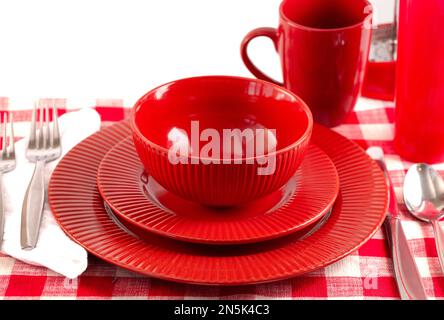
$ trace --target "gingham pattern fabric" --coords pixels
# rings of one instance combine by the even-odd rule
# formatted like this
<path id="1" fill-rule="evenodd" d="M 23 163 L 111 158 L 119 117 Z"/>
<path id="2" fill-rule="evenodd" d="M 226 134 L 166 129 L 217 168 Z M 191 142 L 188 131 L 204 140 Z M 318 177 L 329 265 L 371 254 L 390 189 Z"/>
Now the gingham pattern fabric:
<path id="1" fill-rule="evenodd" d="M 76 280 L 69 280 L 45 268 L 28 265 L 0 253 L 0 298 L 5 299 L 244 299 L 400 299 L 393 274 L 392 263 L 383 231 L 379 230 L 372 239 L 355 252 L 337 263 L 303 276 L 289 280 L 263 285 L 240 287 L 213 287 L 186 285 L 144 277 L 121 269 L 90 256 L 88 270 Z M 391 177 L 404 215 L 404 227 L 425 285 L 427 294 L 433 299 L 444 299 L 444 278 L 441 272 L 433 237 L 433 231 L 429 225 L 413 220 L 406 212 L 401 200 L 401 186 L 409 163 L 403 162 L 394 152 L 392 143 L 393 135 L 394 107 L 392 103 L 362 99 L 358 103 L 356 110 L 345 124 L 335 129 L 340 133 L 355 141 L 365 149 L 371 146 L 381 146 L 385 150 Z M 104 126 L 129 116 L 129 105 L 122 100 L 101 100 L 79 103 L 69 99 L 56 99 L 60 113 L 86 106 L 93 107 L 100 113 Z M 17 137 L 24 136 L 28 131 L 32 104 L 6 98 L 0 98 L 0 113 L 10 112 L 14 114 L 16 133 Z M 444 164 L 435 166 L 444 175 Z"/>

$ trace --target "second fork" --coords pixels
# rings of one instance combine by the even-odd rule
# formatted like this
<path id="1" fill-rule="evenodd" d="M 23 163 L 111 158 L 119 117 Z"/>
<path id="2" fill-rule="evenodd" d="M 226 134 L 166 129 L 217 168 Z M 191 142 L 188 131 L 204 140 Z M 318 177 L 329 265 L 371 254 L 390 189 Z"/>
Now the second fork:
<path id="1" fill-rule="evenodd" d="M 33 249 L 37 244 L 45 200 L 45 180 L 44 169 L 46 163 L 55 160 L 61 156 L 61 149 L 58 125 L 57 116 L 57 110 L 54 102 L 53 109 L 53 117 L 52 126 L 50 126 L 49 115 L 49 107 L 40 107 L 39 118 L 39 123 L 37 126 L 37 106 L 34 107 L 31 124 L 31 128 L 26 153 L 26 158 L 31 162 L 35 163 L 35 169 L 30 183 L 26 192 L 22 208 L 21 233 L 21 245 L 23 249 Z"/>

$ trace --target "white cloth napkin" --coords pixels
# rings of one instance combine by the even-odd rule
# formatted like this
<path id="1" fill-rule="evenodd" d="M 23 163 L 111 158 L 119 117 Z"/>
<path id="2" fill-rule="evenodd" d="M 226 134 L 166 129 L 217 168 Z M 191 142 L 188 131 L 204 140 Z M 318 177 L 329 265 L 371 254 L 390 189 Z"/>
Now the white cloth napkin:
<path id="1" fill-rule="evenodd" d="M 44 266 L 71 279 L 75 278 L 85 271 L 87 264 L 87 252 L 80 246 L 68 238 L 57 224 L 46 201 L 42 219 L 39 238 L 36 248 L 30 251 L 22 250 L 20 242 L 21 211 L 25 193 L 34 170 L 34 164 L 26 161 L 25 154 L 27 139 L 23 138 L 15 143 L 17 165 L 16 169 L 4 175 L 3 180 L 5 219 L 4 239 L 1 250 L 6 254 L 30 264 Z M 62 156 L 82 140 L 100 129 L 100 116 L 94 109 L 86 108 L 77 111 L 64 114 L 59 119 L 62 149 Z M 46 164 L 45 170 L 46 186 L 52 172 L 60 159 Z"/>

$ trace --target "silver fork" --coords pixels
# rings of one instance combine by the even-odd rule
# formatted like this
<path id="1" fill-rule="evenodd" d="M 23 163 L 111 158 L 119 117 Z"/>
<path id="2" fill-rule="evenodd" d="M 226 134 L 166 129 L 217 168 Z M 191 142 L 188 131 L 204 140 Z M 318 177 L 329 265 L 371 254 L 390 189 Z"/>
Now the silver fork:
<path id="1" fill-rule="evenodd" d="M 13 117 L 11 113 L 9 120 L 10 133 L 9 136 L 9 146 L 8 143 L 8 134 L 7 132 L 8 116 L 9 115 L 5 114 L 3 119 L 2 126 L 3 135 L 2 148 L 0 160 L 0 247 L 1 247 L 3 240 L 5 216 L 4 215 L 3 195 L 2 184 L 2 178 L 3 174 L 11 171 L 15 169 L 16 165 L 15 153 L 14 138 L 13 121 Z"/>
<path id="2" fill-rule="evenodd" d="M 35 248 L 38 240 L 40 226 L 45 200 L 45 192 L 44 169 L 46 163 L 55 160 L 61 156 L 61 150 L 60 139 L 57 116 L 57 109 L 54 102 L 52 111 L 53 115 L 52 127 L 50 126 L 49 115 L 49 108 L 47 104 L 44 109 L 41 105 L 40 110 L 39 122 L 37 125 L 37 105 L 35 105 L 32 116 L 31 127 L 26 154 L 26 158 L 31 162 L 35 163 L 35 169 L 30 183 L 26 192 L 22 208 L 21 233 L 21 245 L 23 249 L 31 250 Z"/>

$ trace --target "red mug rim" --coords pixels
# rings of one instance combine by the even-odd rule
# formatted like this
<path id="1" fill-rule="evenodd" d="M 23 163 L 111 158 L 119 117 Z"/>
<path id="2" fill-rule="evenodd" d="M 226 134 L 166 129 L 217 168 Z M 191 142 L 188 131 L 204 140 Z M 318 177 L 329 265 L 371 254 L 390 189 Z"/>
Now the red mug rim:
<path id="1" fill-rule="evenodd" d="M 289 25 L 295 28 L 302 29 L 309 31 L 326 32 L 334 32 L 341 31 L 358 27 L 362 25 L 367 21 L 371 20 L 373 16 L 373 7 L 371 3 L 367 0 L 360 0 L 367 5 L 363 8 L 369 8 L 369 11 L 360 22 L 348 26 L 333 28 L 322 28 L 310 27 L 296 22 L 288 17 L 284 12 L 284 6 L 287 2 L 292 0 L 285 0 L 280 4 L 279 9 L 280 17 Z"/>
<path id="2" fill-rule="evenodd" d="M 202 78 L 228 78 L 246 81 L 244 80 L 253 81 L 269 85 L 282 92 L 293 97 L 304 112 L 307 118 L 307 125 L 303 133 L 296 141 L 285 147 L 260 156 L 246 157 L 242 157 L 242 161 L 261 159 L 265 157 L 276 156 L 280 154 L 285 153 L 291 150 L 306 141 L 309 136 L 311 135 L 313 127 L 313 117 L 311 111 L 307 105 L 299 96 L 284 88 L 270 82 L 258 79 L 235 76 L 221 75 L 213 75 L 209 76 L 199 76 L 184 78 L 168 82 L 158 86 L 144 94 L 135 104 L 131 111 L 130 124 L 132 131 L 146 143 L 157 150 L 168 154 L 168 149 L 157 144 L 143 135 L 136 124 L 136 112 L 137 106 L 139 106 L 146 96 L 165 86 L 181 81 L 185 81 Z M 196 157 L 188 154 L 187 159 L 195 159 Z M 204 158 L 198 158 L 201 159 L 207 160 Z"/>

